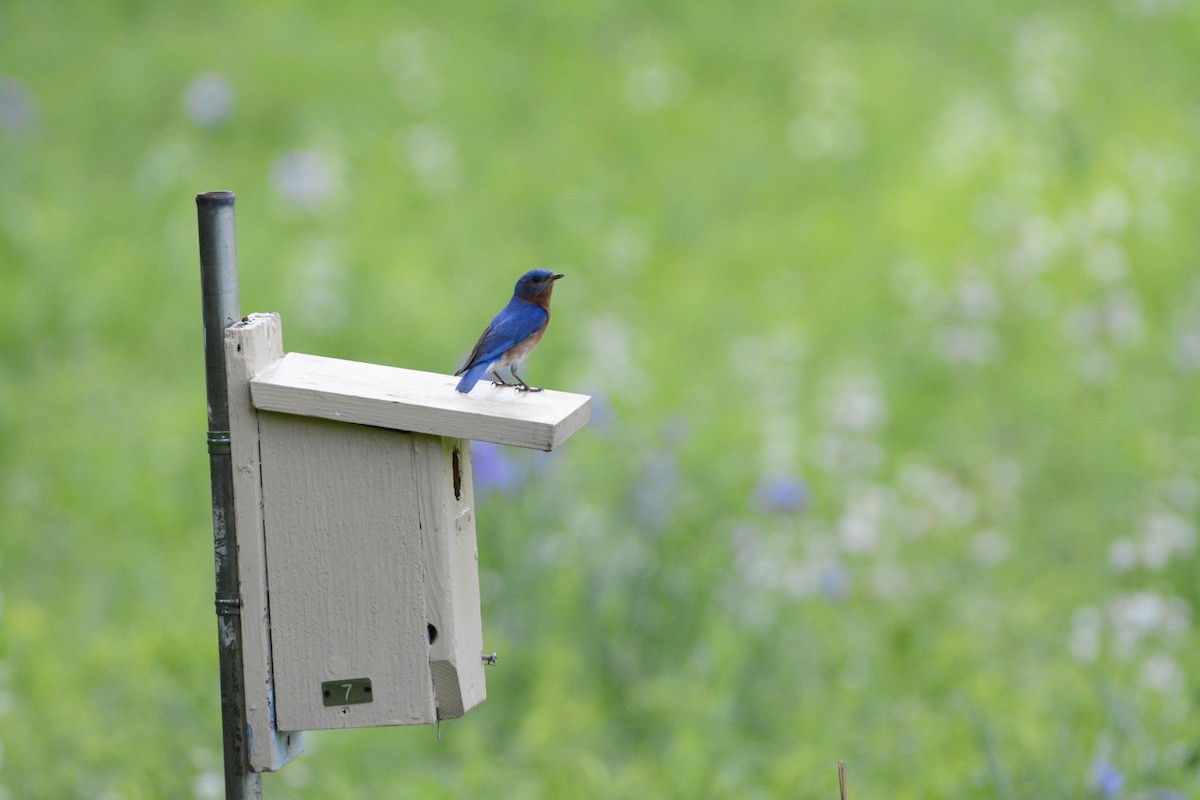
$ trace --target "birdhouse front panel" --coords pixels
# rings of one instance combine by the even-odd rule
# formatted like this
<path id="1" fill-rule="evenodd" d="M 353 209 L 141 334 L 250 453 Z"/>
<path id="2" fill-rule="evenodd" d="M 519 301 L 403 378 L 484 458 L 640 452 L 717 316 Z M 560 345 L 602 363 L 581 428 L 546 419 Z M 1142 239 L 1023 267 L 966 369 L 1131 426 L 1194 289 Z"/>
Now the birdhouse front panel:
<path id="1" fill-rule="evenodd" d="M 473 522 L 469 528 L 470 562 L 464 565 L 455 519 L 472 516 L 462 474 L 470 471 L 459 446 L 442 447 L 441 439 L 367 426 L 259 411 L 268 592 L 277 725 L 282 731 L 429 723 L 460 714 L 483 699 L 482 649 Z M 462 664 L 464 650 L 473 652 L 478 669 L 453 669 L 447 678 L 446 662 Z M 454 458 L 459 460 L 458 500 L 455 496 Z M 474 598 L 473 610 L 455 598 Z"/>

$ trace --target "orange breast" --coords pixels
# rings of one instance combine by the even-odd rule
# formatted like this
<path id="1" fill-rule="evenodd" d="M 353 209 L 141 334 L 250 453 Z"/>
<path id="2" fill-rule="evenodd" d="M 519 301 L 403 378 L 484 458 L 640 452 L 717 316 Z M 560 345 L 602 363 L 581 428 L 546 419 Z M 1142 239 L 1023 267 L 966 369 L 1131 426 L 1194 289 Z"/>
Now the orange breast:
<path id="1" fill-rule="evenodd" d="M 519 364 L 530 354 L 540 341 L 545 330 L 546 326 L 542 328 L 529 337 L 523 342 L 516 345 L 506 352 L 501 358 L 498 366 L 509 366 L 515 364 Z"/>

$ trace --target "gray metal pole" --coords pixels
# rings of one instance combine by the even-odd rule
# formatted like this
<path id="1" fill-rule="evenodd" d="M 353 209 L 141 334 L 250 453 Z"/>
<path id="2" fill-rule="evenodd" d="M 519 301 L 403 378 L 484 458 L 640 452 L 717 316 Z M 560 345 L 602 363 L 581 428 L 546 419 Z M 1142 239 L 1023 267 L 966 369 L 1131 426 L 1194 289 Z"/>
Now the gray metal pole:
<path id="1" fill-rule="evenodd" d="M 208 440 L 211 480 L 219 660 L 226 794 L 227 800 L 257 800 L 262 797 L 260 774 L 250 771 L 242 664 L 242 642 L 237 545 L 235 523 L 230 446 L 226 364 L 224 352 L 224 330 L 240 317 L 238 292 L 234 202 L 234 193 L 218 191 L 197 195 L 208 418 Z"/>

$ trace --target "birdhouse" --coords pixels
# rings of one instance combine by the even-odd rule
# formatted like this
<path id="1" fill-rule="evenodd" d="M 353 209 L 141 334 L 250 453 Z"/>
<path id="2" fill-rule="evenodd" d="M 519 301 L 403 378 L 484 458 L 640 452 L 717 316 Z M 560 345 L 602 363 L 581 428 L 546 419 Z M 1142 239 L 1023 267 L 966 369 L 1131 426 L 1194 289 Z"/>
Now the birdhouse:
<path id="1" fill-rule="evenodd" d="M 463 715 L 486 697 L 470 443 L 471 439 L 545 450 L 555 448 L 588 422 L 590 397 L 558 392 L 522 393 L 503 388 L 466 395 L 455 392 L 452 376 L 294 353 L 284 355 L 279 316 L 257 313 L 226 329 L 225 338 L 243 645 L 243 658 L 251 767 L 258 771 L 278 769 L 300 750 L 299 731 L 430 723 Z"/>

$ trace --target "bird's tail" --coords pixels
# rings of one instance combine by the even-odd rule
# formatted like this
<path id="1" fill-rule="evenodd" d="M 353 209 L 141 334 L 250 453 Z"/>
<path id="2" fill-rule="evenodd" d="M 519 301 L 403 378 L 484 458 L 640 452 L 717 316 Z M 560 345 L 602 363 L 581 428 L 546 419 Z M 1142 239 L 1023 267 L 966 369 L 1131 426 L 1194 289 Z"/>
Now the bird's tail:
<path id="1" fill-rule="evenodd" d="M 456 387 L 456 391 L 463 393 L 469 393 L 486 372 L 489 364 L 485 362 L 476 364 L 465 371 L 460 381 Z"/>

